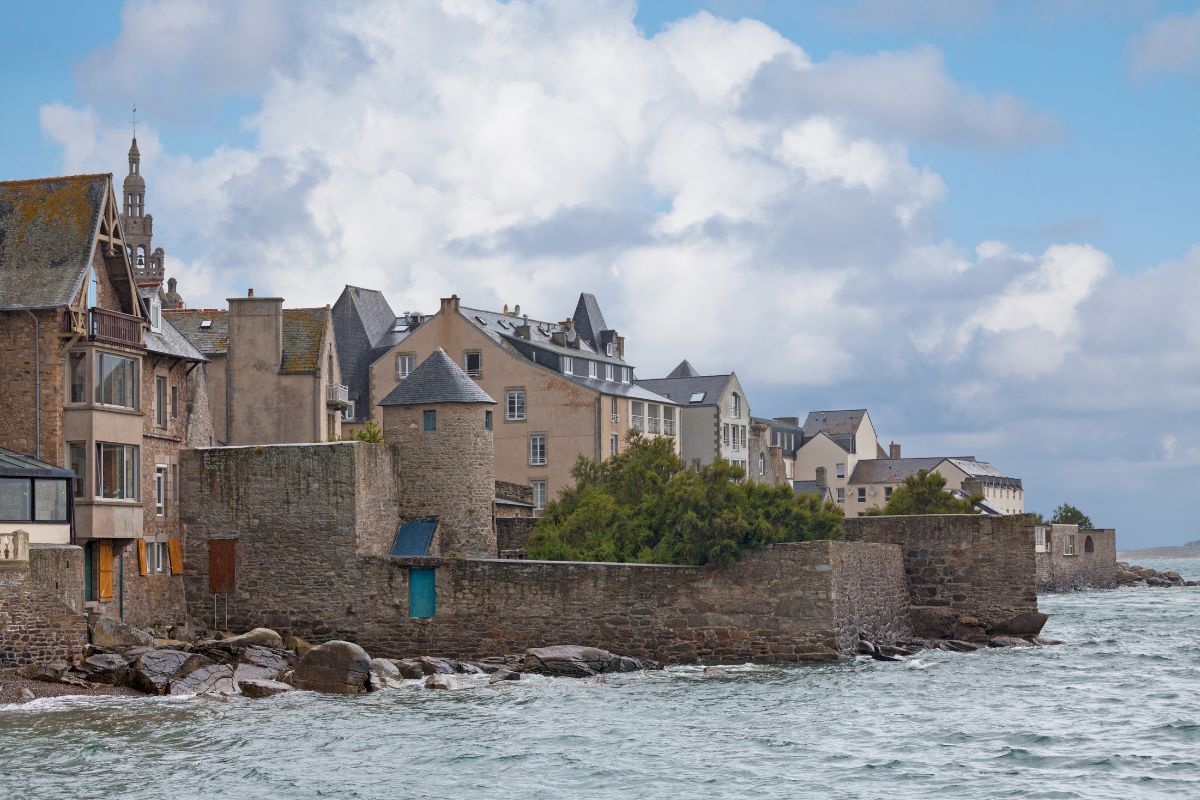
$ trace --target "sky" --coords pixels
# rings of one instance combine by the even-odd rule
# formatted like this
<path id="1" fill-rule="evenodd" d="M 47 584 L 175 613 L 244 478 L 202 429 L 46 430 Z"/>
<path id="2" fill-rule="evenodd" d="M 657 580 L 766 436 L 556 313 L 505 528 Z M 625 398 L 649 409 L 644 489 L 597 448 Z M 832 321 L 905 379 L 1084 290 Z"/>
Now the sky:
<path id="1" fill-rule="evenodd" d="M 1027 509 L 1049 514 L 1060 502 L 1076 504 L 1129 548 L 1200 539 L 1193 508 L 1200 472 L 1200 156 L 1200 3 L 1135 0 L 773 2 L 769 0 L 634 3 L 627 0 L 342 2 L 140 0 L 67 3 L 53 0 L 15 9 L 0 34 L 0 180 L 84 172 L 125 173 L 134 109 L 154 235 L 189 307 L 215 307 L 251 288 L 296 306 L 332 304 L 346 283 L 384 290 L 395 310 L 436 310 L 438 298 L 457 292 L 467 306 L 519 304 L 533 316 L 555 321 L 571 314 L 580 291 L 594 292 L 642 378 L 662 376 L 684 357 L 707 373 L 738 372 L 756 416 L 803 415 L 811 409 L 868 408 L 883 443 L 899 441 L 906 456 L 975 455 L 1024 480 Z"/>

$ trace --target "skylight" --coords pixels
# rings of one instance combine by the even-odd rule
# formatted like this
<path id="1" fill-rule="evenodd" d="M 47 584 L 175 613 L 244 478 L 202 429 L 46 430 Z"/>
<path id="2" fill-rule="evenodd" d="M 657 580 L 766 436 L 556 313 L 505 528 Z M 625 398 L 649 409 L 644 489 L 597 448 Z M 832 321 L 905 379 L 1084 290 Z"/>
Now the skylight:
<path id="1" fill-rule="evenodd" d="M 202 329 L 207 329 L 211 328 L 212 324 L 212 320 L 202 320 L 199 327 Z"/>
<path id="2" fill-rule="evenodd" d="M 481 316 L 475 314 L 474 319 L 477 321 L 482 325 L 486 327 L 487 323 Z"/>
<path id="3" fill-rule="evenodd" d="M 703 401 L 706 395 L 706 392 L 701 391 L 699 392 L 693 392 L 689 400 L 689 403 L 698 403 Z"/>

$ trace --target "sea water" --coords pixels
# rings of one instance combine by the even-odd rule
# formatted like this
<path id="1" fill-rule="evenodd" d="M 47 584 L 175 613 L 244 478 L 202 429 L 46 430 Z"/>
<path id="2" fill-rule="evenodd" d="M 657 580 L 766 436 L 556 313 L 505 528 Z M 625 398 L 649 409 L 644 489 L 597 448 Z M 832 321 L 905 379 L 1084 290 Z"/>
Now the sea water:
<path id="1" fill-rule="evenodd" d="M 1065 646 L 991 650 L 968 654 L 929 651 L 898 664 L 856 659 L 814 666 L 735 666 L 718 675 L 690 666 L 586 680 L 535 677 L 449 692 L 424 690 L 417 681 L 401 689 L 348 698 L 297 692 L 267 699 L 217 702 L 191 698 L 59 698 L 0 708 L 0 798 L 166 799 L 227 798 L 710 798 L 1200 798 L 1200 588 L 1169 588 L 1087 592 L 1042 597 L 1040 606 L 1052 616 L 1043 635 L 1066 640 Z M 1144 562 L 1200 579 L 1200 560 Z"/>

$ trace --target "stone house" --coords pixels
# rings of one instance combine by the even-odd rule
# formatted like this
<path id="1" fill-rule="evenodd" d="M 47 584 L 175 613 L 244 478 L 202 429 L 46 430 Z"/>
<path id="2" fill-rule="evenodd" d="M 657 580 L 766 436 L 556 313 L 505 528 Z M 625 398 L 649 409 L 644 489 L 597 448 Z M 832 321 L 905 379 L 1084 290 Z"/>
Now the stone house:
<path id="1" fill-rule="evenodd" d="M 1089 588 L 1102 589 L 1115 588 L 1117 584 L 1116 531 L 1112 529 L 1080 530 L 1077 525 L 1054 523 L 1035 527 L 1034 546 L 1037 575 L 1037 591 L 1042 592 L 1063 592 Z"/>
<path id="2" fill-rule="evenodd" d="M 681 457 L 688 466 L 696 468 L 713 463 L 719 457 L 750 474 L 750 406 L 736 373 L 702 375 L 685 359 L 663 379 L 639 379 L 636 385 L 669 399 L 679 406 L 681 437 Z"/>
<path id="3" fill-rule="evenodd" d="M 897 457 L 860 461 L 855 467 L 848 482 L 848 497 L 844 505 L 848 516 L 860 516 L 870 509 L 882 507 L 896 488 L 904 483 L 905 479 L 922 471 L 937 473 L 946 478 L 946 489 L 967 498 L 977 490 L 985 496 L 980 508 L 984 513 L 1001 515 L 1024 514 L 1022 479 L 1004 476 L 997 468 L 972 456 L 919 458 L 899 458 L 899 447 L 893 444 L 892 448 Z"/>
<path id="4" fill-rule="evenodd" d="M 757 482 L 792 485 L 795 490 L 800 491 L 794 478 L 796 452 L 803 442 L 803 431 L 795 417 L 766 418 L 752 417 L 751 424 L 749 457 L 750 465 L 750 478 Z"/>
<path id="5" fill-rule="evenodd" d="M 117 206 L 111 174 L 0 183 L 0 370 L 0 444 L 74 471 L 74 540 L 84 548 L 84 592 L 91 608 L 141 624 L 179 619 L 183 608 L 179 550 L 175 510 L 178 451 L 193 439 L 198 420 L 187 412 L 203 389 L 194 370 L 205 359 L 156 314 L 151 291 L 139 292 L 124 222 L 144 210 L 144 194 L 127 190 L 125 211 Z M 131 168 L 140 174 L 135 147 L 131 149 Z"/>
<path id="6" fill-rule="evenodd" d="M 537 508 L 574 483 L 570 473 L 579 456 L 600 460 L 622 449 L 627 431 L 638 430 L 649 436 L 673 436 L 678 450 L 678 409 L 675 403 L 634 383 L 632 366 L 625 361 L 625 339 L 607 326 L 593 295 L 582 294 L 573 315 L 560 322 L 539 321 L 514 311 L 490 311 L 462 306 L 457 296 L 442 299 L 438 313 L 428 316 L 415 313 L 394 317 L 381 294 L 347 286 L 334 308 L 343 358 L 352 368 L 347 377 L 354 403 L 355 424 L 381 419 L 378 403 L 409 376 L 418 364 L 440 347 L 456 361 L 471 379 L 500 404 L 494 416 L 495 476 L 503 481 L 532 485 Z M 369 411 L 359 407 L 363 402 L 373 404 Z"/>
<path id="7" fill-rule="evenodd" d="M 874 426 L 866 409 L 810 411 L 801 427 L 802 440 L 794 453 L 793 480 L 801 482 L 804 487 L 827 486 L 835 501 L 848 516 L 856 516 L 847 498 L 849 479 L 859 462 L 884 457 Z"/>
<path id="8" fill-rule="evenodd" d="M 210 363 L 206 369 L 209 407 L 217 445 L 237 445 L 316 442 L 341 439 L 344 410 L 350 403 L 342 381 L 331 308 L 284 308 L 282 297 L 256 297 L 250 289 L 246 297 L 228 298 L 228 309 L 178 309 L 162 313 Z"/>

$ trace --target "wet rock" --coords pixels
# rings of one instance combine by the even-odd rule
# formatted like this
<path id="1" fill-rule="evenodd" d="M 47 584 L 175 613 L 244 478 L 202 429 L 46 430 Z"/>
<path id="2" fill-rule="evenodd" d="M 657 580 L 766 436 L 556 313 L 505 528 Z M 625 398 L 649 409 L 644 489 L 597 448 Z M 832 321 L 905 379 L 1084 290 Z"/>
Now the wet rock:
<path id="1" fill-rule="evenodd" d="M 424 685 L 426 689 L 445 690 L 453 690 L 461 688 L 461 684 L 453 675 L 442 673 L 436 673 L 429 676 L 426 680 Z"/>
<path id="2" fill-rule="evenodd" d="M 572 677 L 588 677 L 607 672 L 621 671 L 621 657 L 608 651 L 597 648 L 567 645 L 528 649 L 525 654 L 524 671 L 550 675 Z"/>
<path id="3" fill-rule="evenodd" d="M 973 652 L 983 648 L 983 645 L 962 640 L 946 640 L 939 643 L 940 649 L 945 649 L 957 652 Z"/>
<path id="4" fill-rule="evenodd" d="M 88 623 L 90 640 L 93 644 L 119 652 L 132 647 L 142 646 L 154 648 L 154 638 L 149 634 L 115 619 L 99 616 L 91 616 Z"/>
<path id="5" fill-rule="evenodd" d="M 915 651 L 907 648 L 897 646 L 885 645 L 879 645 L 877 649 L 880 654 L 897 657 L 905 657 L 913 655 Z"/>
<path id="6" fill-rule="evenodd" d="M 313 648 L 301 657 L 294 670 L 293 685 L 300 689 L 343 694 L 353 694 L 366 690 L 370 668 L 371 659 L 363 648 L 354 643 L 338 640 L 334 640 Z"/>
<path id="7" fill-rule="evenodd" d="M 1032 642 L 1022 638 L 1011 636 L 992 636 L 988 642 L 988 646 L 993 648 L 1006 647 L 1031 647 L 1035 646 Z"/>
<path id="8" fill-rule="evenodd" d="M 190 670 L 185 669 L 173 676 L 170 683 L 169 694 L 174 695 L 188 694 L 205 695 L 230 695 L 238 692 L 234 679 L 234 670 L 229 664 L 210 664 L 199 666 Z"/>
<path id="9" fill-rule="evenodd" d="M 265 679 L 250 679 L 237 682 L 238 687 L 243 694 L 251 698 L 264 698 L 292 691 L 293 687 L 283 682 Z"/>
<path id="10" fill-rule="evenodd" d="M 483 674 L 484 670 L 478 665 L 471 662 L 457 661 L 453 663 L 457 672 L 463 674 Z"/>
<path id="11" fill-rule="evenodd" d="M 233 678 L 235 684 L 240 684 L 241 681 L 252 680 L 264 680 L 273 681 L 279 679 L 279 673 L 269 669 L 255 665 L 250 664 L 240 663 L 234 669 Z"/>
<path id="12" fill-rule="evenodd" d="M 728 670 L 720 666 L 706 666 L 703 671 L 704 674 L 721 676 L 728 675 Z"/>
<path id="13" fill-rule="evenodd" d="M 940 606 L 911 606 L 910 611 L 910 618 L 913 635 L 923 638 L 936 639 L 953 634 L 954 629 L 958 622 L 959 614 L 952 609 Z"/>
<path id="14" fill-rule="evenodd" d="M 292 651 L 301 657 L 311 650 L 314 646 L 302 638 L 294 635 L 288 637 L 284 645 L 284 649 Z"/>
<path id="15" fill-rule="evenodd" d="M 993 627 L 991 631 L 992 635 L 1009 636 L 1035 636 L 1039 634 L 1048 619 L 1048 615 L 1037 611 L 1026 611 L 1004 622 Z"/>
<path id="16" fill-rule="evenodd" d="M 227 638 L 219 641 L 219 645 L 227 649 L 237 649 L 250 646 L 257 646 L 275 649 L 283 649 L 283 639 L 276 631 L 266 628 L 256 628 L 237 636 Z"/>
<path id="17" fill-rule="evenodd" d="M 419 679 L 425 677 L 425 673 L 421 664 L 415 659 L 401 659 L 393 662 L 398 669 L 401 676 L 406 679 Z"/>
<path id="18" fill-rule="evenodd" d="M 250 646 L 238 650 L 238 662 L 263 668 L 273 673 L 272 679 L 276 679 L 293 667 L 298 660 L 296 656 L 286 650 L 274 649 L 258 646 Z"/>
<path id="19" fill-rule="evenodd" d="M 1065 644 L 1064 640 L 1060 640 L 1048 638 L 1044 638 L 1039 636 L 1032 640 L 1034 644 L 1041 646 L 1053 646 Z"/>
<path id="20" fill-rule="evenodd" d="M 871 654 L 871 658 L 876 661 L 891 662 L 898 662 L 904 660 L 898 656 L 886 655 L 878 651 Z"/>
<path id="21" fill-rule="evenodd" d="M 20 691 L 20 698 L 22 702 L 28 702 L 36 699 L 36 695 L 27 687 L 23 687 Z"/>
<path id="22" fill-rule="evenodd" d="M 490 684 L 507 681 L 517 681 L 521 679 L 521 673 L 504 668 L 500 668 L 491 673 L 488 682 Z"/>
<path id="23" fill-rule="evenodd" d="M 91 681 L 117 686 L 125 683 L 130 664 L 124 657 L 114 654 L 99 654 L 86 657 L 74 669 Z"/>
<path id="24" fill-rule="evenodd" d="M 865 640 L 859 640 L 856 644 L 856 650 L 859 654 L 868 655 L 874 655 L 876 652 L 876 647 L 872 642 Z"/>
<path id="25" fill-rule="evenodd" d="M 423 675 L 442 674 L 454 674 L 456 671 L 454 664 L 447 660 L 426 656 L 422 656 L 416 659 L 422 670 Z"/>
<path id="26" fill-rule="evenodd" d="M 55 662 L 48 664 L 37 664 L 25 665 L 17 669 L 17 675 L 28 679 L 54 683 L 60 682 L 69 669 L 69 665 L 63 662 Z"/>
<path id="27" fill-rule="evenodd" d="M 399 669 L 392 661 L 381 658 L 375 658 L 370 660 L 370 670 L 368 682 L 369 689 L 374 691 L 391 688 L 398 688 L 403 685 Z"/>
<path id="28" fill-rule="evenodd" d="M 180 640 L 165 638 L 156 638 L 153 643 L 154 649 L 165 649 L 186 650 L 190 647 L 189 643 Z"/>
<path id="29" fill-rule="evenodd" d="M 190 671 L 200 667 L 213 664 L 212 660 L 201 654 L 196 654 L 173 650 L 152 650 L 135 659 L 130 669 L 128 681 L 130 685 L 146 693 L 159 695 L 166 694 L 169 690 L 172 677 L 183 671 Z"/>
<path id="30" fill-rule="evenodd" d="M 627 656 L 619 656 L 618 666 L 617 671 L 622 672 L 632 672 L 644 669 L 643 663 L 639 660 L 635 658 Z"/>

